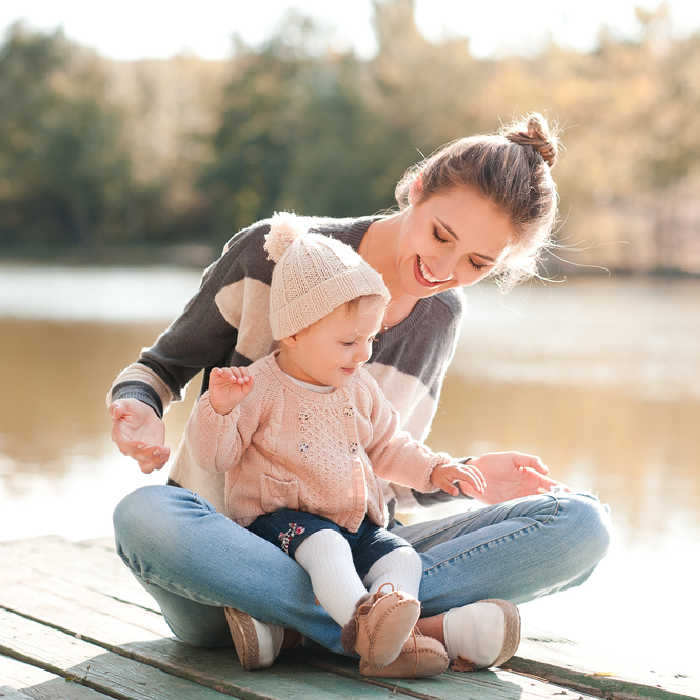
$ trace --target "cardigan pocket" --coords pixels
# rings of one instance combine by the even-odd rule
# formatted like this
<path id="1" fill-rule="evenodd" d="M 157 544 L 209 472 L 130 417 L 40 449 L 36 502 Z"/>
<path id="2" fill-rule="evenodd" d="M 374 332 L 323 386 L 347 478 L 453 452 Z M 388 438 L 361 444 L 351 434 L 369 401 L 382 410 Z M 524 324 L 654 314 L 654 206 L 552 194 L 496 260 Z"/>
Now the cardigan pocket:
<path id="1" fill-rule="evenodd" d="M 261 474 L 261 505 L 264 512 L 269 513 L 285 508 L 295 510 L 299 510 L 299 485 L 297 479 L 279 479 L 266 474 Z"/>

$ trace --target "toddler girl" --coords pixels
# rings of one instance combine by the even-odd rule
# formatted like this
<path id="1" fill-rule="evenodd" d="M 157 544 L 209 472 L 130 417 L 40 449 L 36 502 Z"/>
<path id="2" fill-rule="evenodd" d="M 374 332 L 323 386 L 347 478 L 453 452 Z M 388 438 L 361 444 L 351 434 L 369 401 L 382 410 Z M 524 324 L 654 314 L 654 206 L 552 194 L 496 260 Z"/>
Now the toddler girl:
<path id="1" fill-rule="evenodd" d="M 449 658 L 439 641 L 416 633 L 421 604 L 417 600 L 422 568 L 420 557 L 406 541 L 384 529 L 387 517 L 381 486 L 375 475 L 423 491 L 444 490 L 456 495 L 458 482 L 481 494 L 485 486 L 481 473 L 471 465 L 457 464 L 448 455 L 434 453 L 399 428 L 399 417 L 363 365 L 370 358 L 373 339 L 380 332 L 389 294 L 379 274 L 348 246 L 327 236 L 307 233 L 293 214 L 274 216 L 264 247 L 276 265 L 272 277 L 269 321 L 279 349 L 246 367 L 215 368 L 211 373 L 208 391 L 201 396 L 187 428 L 188 449 L 201 468 L 225 472 L 225 499 L 227 515 L 259 536 L 278 545 L 308 572 L 317 600 L 342 629 L 343 648 L 359 655 L 362 674 L 388 677 L 437 675 L 446 669 Z M 225 610 L 233 635 L 239 634 L 233 608 Z"/>

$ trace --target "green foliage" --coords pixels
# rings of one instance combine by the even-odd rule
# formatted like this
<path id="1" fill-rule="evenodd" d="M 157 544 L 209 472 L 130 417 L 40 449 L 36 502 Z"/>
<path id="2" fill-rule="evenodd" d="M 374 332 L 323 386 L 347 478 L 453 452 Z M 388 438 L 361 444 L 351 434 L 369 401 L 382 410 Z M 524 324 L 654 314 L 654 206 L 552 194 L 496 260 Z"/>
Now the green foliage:
<path id="1" fill-rule="evenodd" d="M 696 126 L 700 103 L 700 35 L 672 39 L 665 10 L 639 12 L 640 40 L 620 40 L 602 27 L 597 48 L 587 53 L 564 49 L 553 42 L 536 56 L 478 60 L 471 55 L 467 40 L 427 41 L 416 28 L 411 0 L 387 0 L 375 3 L 376 56 L 368 60 L 328 47 L 325 32 L 303 16 L 291 16 L 266 44 L 254 48 L 239 42 L 225 66 L 181 57 L 168 62 L 122 66 L 106 61 L 65 40 L 61 33 L 37 34 L 13 26 L 0 48 L 0 232 L 5 248 L 24 244 L 94 248 L 114 244 L 189 242 L 220 245 L 238 229 L 284 208 L 315 215 L 352 216 L 393 207 L 393 187 L 405 168 L 446 141 L 467 134 L 490 132 L 524 111 L 539 110 L 561 124 L 566 148 L 554 172 L 561 192 L 561 238 L 567 243 L 582 243 L 587 252 L 569 256 L 577 261 L 631 269 L 700 270 L 700 218 L 693 194 L 700 185 L 700 131 Z"/>
<path id="2" fill-rule="evenodd" d="M 235 229 L 267 216 L 277 209 L 293 209 L 318 215 L 342 216 L 363 214 L 383 208 L 389 204 L 395 173 L 387 175 L 386 168 L 400 144 L 400 133 L 388 123 L 377 119 L 363 98 L 358 78 L 362 72 L 360 63 L 352 56 L 313 57 L 301 51 L 290 53 L 281 41 L 274 40 L 263 52 L 251 52 L 237 57 L 236 74 L 226 88 L 221 121 L 213 140 L 216 158 L 203 174 L 200 185 L 215 213 L 218 240 Z"/>
<path id="3" fill-rule="evenodd" d="M 138 202 L 146 198 L 131 182 L 129 157 L 120 144 L 120 120 L 116 111 L 107 109 L 99 99 L 102 81 L 94 63 L 85 59 L 59 32 L 47 35 L 26 32 L 20 25 L 14 25 L 0 53 L 0 99 L 4 107 L 0 112 L 0 234 L 4 243 L 37 248 L 92 247 L 141 235 L 143 231 L 132 219 L 138 220 Z"/>

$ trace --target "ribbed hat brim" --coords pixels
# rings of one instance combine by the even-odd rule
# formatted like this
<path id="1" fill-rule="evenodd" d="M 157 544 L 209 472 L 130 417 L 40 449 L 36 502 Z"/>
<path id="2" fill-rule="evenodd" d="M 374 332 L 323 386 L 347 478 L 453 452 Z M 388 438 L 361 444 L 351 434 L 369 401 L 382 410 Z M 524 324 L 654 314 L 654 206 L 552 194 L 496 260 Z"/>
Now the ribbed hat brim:
<path id="1" fill-rule="evenodd" d="M 270 321 L 273 337 L 275 341 L 293 335 L 331 313 L 341 305 L 358 297 L 369 295 L 378 295 L 389 301 L 388 291 L 382 280 L 381 275 L 368 265 L 348 269 L 345 273 L 320 282 L 298 298 L 277 308 L 270 308 Z"/>

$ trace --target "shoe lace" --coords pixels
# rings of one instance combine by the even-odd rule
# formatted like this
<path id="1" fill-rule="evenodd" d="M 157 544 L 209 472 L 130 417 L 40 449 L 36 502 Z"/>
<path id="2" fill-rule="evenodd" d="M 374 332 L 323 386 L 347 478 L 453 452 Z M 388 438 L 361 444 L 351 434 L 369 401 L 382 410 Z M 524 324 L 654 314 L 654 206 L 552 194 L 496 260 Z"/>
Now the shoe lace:
<path id="1" fill-rule="evenodd" d="M 418 625 L 415 625 L 411 632 L 411 638 L 413 642 L 413 649 L 414 663 L 413 676 L 416 677 L 418 672 L 418 646 L 417 637 L 420 632 L 416 630 L 418 629 Z"/>
<path id="2" fill-rule="evenodd" d="M 378 588 L 374 595 L 374 598 L 377 598 L 387 593 L 392 593 L 396 591 L 395 585 L 391 582 L 383 582 Z M 390 590 L 386 592 L 382 590 L 385 586 L 389 586 Z"/>

